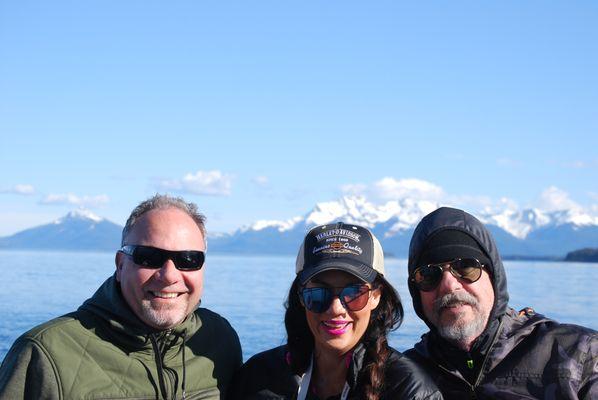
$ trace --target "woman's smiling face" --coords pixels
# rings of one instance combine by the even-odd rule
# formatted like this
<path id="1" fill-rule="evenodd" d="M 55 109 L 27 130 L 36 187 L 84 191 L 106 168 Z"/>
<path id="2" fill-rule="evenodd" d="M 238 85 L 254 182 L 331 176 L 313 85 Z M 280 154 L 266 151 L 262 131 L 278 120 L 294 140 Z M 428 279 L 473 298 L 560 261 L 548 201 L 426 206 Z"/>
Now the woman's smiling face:
<path id="1" fill-rule="evenodd" d="M 381 292 L 380 287 L 371 291 L 367 291 L 361 296 L 368 296 L 367 304 L 360 311 L 352 311 L 345 309 L 337 295 L 334 296 L 331 305 L 322 313 L 315 313 L 306 309 L 306 317 L 308 325 L 314 337 L 315 352 L 330 351 L 340 355 L 344 354 L 353 349 L 363 336 L 368 327 L 371 313 L 379 304 Z M 333 270 L 320 273 L 307 282 L 306 288 L 322 287 L 337 288 L 343 288 L 350 285 L 368 285 L 352 275 L 341 271 Z M 335 295 L 341 290 L 334 289 Z"/>

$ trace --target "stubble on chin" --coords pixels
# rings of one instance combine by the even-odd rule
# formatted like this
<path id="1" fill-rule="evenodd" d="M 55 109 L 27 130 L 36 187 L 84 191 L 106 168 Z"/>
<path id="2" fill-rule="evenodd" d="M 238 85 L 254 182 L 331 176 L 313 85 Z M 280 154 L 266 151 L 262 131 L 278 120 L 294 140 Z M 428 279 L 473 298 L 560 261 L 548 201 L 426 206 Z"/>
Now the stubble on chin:
<path id="1" fill-rule="evenodd" d="M 464 292 L 450 293 L 434 301 L 434 315 L 436 320 L 434 324 L 437 329 L 439 334 L 445 339 L 453 343 L 459 347 L 467 350 L 472 341 L 480 335 L 485 328 L 487 321 L 487 317 L 483 312 L 477 299 L 471 294 Z M 463 311 L 451 316 L 450 320 L 443 320 L 443 312 L 444 308 L 457 303 L 467 304 L 471 309 L 472 318 L 467 318 L 468 312 Z"/>
<path id="2" fill-rule="evenodd" d="M 177 325 L 183 321 L 187 315 L 186 309 L 186 305 L 182 304 L 178 304 L 170 306 L 153 306 L 150 301 L 143 301 L 141 305 L 141 311 L 147 324 L 148 324 L 157 329 L 168 329 Z"/>

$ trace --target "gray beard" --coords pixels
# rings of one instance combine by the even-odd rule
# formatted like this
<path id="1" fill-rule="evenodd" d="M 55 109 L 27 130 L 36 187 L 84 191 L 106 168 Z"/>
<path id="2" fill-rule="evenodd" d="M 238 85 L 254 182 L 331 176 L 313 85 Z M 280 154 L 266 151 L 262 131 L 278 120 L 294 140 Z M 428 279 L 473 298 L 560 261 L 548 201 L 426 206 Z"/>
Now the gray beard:
<path id="1" fill-rule="evenodd" d="M 447 325 L 438 325 L 436 327 L 440 336 L 461 348 L 467 350 L 467 344 L 480 335 L 485 328 L 487 321 L 487 316 L 483 315 L 482 311 L 479 307 L 479 303 L 475 297 L 468 293 L 459 291 L 445 295 L 434 302 L 434 310 L 437 315 L 440 315 L 441 308 L 448 306 L 452 303 L 459 302 L 470 304 L 474 312 L 474 319 L 468 323 L 462 323 L 460 320 L 455 323 Z"/>

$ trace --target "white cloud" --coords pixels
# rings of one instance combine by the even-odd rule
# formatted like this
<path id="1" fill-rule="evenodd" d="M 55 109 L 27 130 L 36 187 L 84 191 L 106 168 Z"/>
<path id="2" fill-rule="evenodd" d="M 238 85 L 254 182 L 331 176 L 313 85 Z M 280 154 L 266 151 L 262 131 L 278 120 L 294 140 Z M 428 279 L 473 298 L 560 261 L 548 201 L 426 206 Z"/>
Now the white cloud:
<path id="1" fill-rule="evenodd" d="M 344 194 L 355 195 L 363 195 L 374 201 L 379 201 L 398 200 L 406 198 L 417 200 L 439 201 L 444 195 L 443 189 L 439 186 L 427 181 L 418 179 L 396 179 L 392 177 L 386 177 L 377 181 L 370 185 L 360 184 L 349 184 L 341 186 L 341 190 Z"/>
<path id="2" fill-rule="evenodd" d="M 457 208 L 461 208 L 467 210 L 483 210 L 487 211 L 491 210 L 504 209 L 504 204 L 499 200 L 495 200 L 488 196 L 480 195 L 469 195 L 447 195 L 441 200 L 442 205 L 452 206 Z"/>
<path id="3" fill-rule="evenodd" d="M 538 201 L 538 205 L 540 209 L 547 211 L 554 211 L 570 209 L 581 209 L 580 205 L 574 201 L 570 198 L 568 193 L 554 186 L 550 186 L 541 193 Z"/>
<path id="4" fill-rule="evenodd" d="M 215 196 L 227 196 L 231 194 L 232 180 L 232 175 L 222 173 L 221 171 L 215 170 L 211 171 L 198 171 L 194 174 L 190 173 L 186 174 L 182 179 L 169 180 L 165 180 L 158 183 L 159 188 L 163 190 L 180 192 L 193 194 Z"/>
<path id="5" fill-rule="evenodd" d="M 104 194 L 93 196 L 83 195 L 85 196 L 78 196 L 69 192 L 68 194 L 50 194 L 40 201 L 40 204 L 47 205 L 74 205 L 83 207 L 87 207 L 91 208 L 103 206 L 109 202 L 109 197 Z"/>
<path id="6" fill-rule="evenodd" d="M 33 195 L 35 193 L 35 189 L 32 185 L 26 184 L 17 184 L 10 188 L 0 190 L 0 193 L 7 194 L 29 195 Z"/>
<path id="7" fill-rule="evenodd" d="M 391 177 L 386 177 L 374 183 L 374 190 L 380 198 L 387 199 L 408 198 L 406 197 L 424 200 L 439 200 L 443 195 L 443 191 L 441 187 L 427 181 L 416 179 L 403 179 L 397 180 Z"/>
<path id="8" fill-rule="evenodd" d="M 257 176 L 252 179 L 252 181 L 253 183 L 258 186 L 264 188 L 268 186 L 269 182 L 269 181 L 268 177 L 264 176 Z"/>

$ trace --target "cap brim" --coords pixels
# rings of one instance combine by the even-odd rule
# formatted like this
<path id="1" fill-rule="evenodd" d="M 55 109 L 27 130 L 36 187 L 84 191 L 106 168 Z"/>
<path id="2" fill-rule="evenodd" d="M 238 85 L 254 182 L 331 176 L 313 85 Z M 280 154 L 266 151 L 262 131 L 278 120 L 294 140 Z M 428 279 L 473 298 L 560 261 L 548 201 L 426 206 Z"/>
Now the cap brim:
<path id="1" fill-rule="evenodd" d="M 333 260 L 329 260 L 318 264 L 318 265 L 305 268 L 299 273 L 299 280 L 302 285 L 318 274 L 325 271 L 337 270 L 348 273 L 367 283 L 373 283 L 378 273 L 372 267 L 359 263 L 355 263 L 350 260 L 339 258 Z"/>

